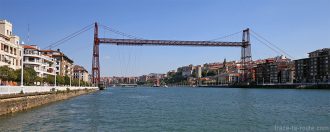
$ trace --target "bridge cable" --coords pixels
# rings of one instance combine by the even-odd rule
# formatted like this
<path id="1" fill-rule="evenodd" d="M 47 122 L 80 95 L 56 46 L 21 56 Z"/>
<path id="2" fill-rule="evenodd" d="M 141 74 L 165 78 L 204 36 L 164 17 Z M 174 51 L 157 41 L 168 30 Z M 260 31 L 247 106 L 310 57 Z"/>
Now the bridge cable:
<path id="1" fill-rule="evenodd" d="M 136 50 L 134 46 L 132 49 L 130 47 L 127 51 L 126 49 L 127 53 L 123 53 L 123 55 L 120 54 L 122 54 L 121 50 L 119 54 L 120 58 L 121 61 L 119 62 L 121 66 L 119 66 L 125 69 L 121 69 L 121 76 L 122 74 L 122 77 L 124 72 L 127 76 L 130 72 L 131 73 L 134 71 L 133 68 L 134 67 L 136 66 L 136 55 L 134 55 Z M 143 38 L 128 34 L 115 29 L 109 27 L 104 25 L 100 24 L 100 28 L 101 27 L 105 30 L 109 31 L 121 36 L 124 40 L 126 38 L 135 39 L 143 39 Z M 127 57 L 124 55 L 128 55 Z M 122 65 L 122 61 L 124 61 L 123 63 Z M 118 48 L 117 50 L 119 51 Z"/>
<path id="2" fill-rule="evenodd" d="M 73 38 L 74 38 L 79 35 L 91 29 L 93 29 L 91 28 L 93 27 L 89 28 L 81 32 L 80 33 L 70 37 L 67 39 L 63 41 L 62 42 L 52 46 L 52 47 L 56 47 L 63 44 L 68 41 L 72 39 Z"/>
<path id="3" fill-rule="evenodd" d="M 101 25 L 100 23 L 100 27 L 101 26 L 105 29 L 116 34 L 127 37 L 127 38 L 136 39 L 143 39 L 143 38 L 135 36 L 135 35 L 128 34 L 120 31 L 113 28 L 107 27 L 109 26 Z"/>
<path id="4" fill-rule="evenodd" d="M 258 37 L 265 41 L 269 44 L 276 48 L 276 49 L 280 51 L 292 59 L 296 59 L 293 57 L 285 51 L 277 46 L 266 39 L 252 30 L 250 31 Z"/>
<path id="5" fill-rule="evenodd" d="M 75 37 L 79 35 L 84 32 L 88 31 L 89 30 L 93 27 L 93 24 L 89 24 L 91 25 L 88 25 L 77 31 L 68 35 L 65 37 L 57 41 L 52 43 L 43 49 L 49 48 L 56 47 L 62 44 Z"/>
<path id="6" fill-rule="evenodd" d="M 218 37 L 214 39 L 208 40 L 210 41 L 214 41 L 226 38 L 231 37 L 237 34 L 242 33 L 242 31 L 240 31 L 230 34 L 224 36 Z"/>
<path id="7" fill-rule="evenodd" d="M 282 53 L 273 48 L 269 45 L 261 40 L 257 37 L 255 35 L 251 34 L 251 36 L 261 43 L 263 44 L 273 51 L 279 54 L 280 56 L 281 54 Z"/>

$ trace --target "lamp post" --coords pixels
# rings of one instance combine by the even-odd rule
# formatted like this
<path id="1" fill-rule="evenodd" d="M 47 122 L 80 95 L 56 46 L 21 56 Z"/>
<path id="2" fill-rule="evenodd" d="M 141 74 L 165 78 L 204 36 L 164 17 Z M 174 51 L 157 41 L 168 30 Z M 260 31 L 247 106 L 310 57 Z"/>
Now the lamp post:
<path id="1" fill-rule="evenodd" d="M 54 86 L 56 89 L 56 80 L 57 82 L 56 77 L 57 74 L 55 70 L 55 81 Z M 57 65 L 57 59 L 55 57 L 55 61 Z"/>
<path id="2" fill-rule="evenodd" d="M 78 71 L 78 75 L 79 83 L 79 88 L 80 86 L 80 78 L 81 74 L 80 76 L 80 71 Z"/>
<path id="3" fill-rule="evenodd" d="M 24 83 L 23 81 L 24 77 L 23 79 L 24 75 L 23 77 L 24 71 L 24 62 L 23 61 L 24 57 L 23 52 L 24 52 L 24 48 L 23 47 L 20 54 L 21 56 L 21 82 L 20 87 L 21 85 L 21 91 L 24 92 Z M 19 43 L 18 45 L 18 50 L 19 48 Z"/>
<path id="4" fill-rule="evenodd" d="M 71 65 L 71 69 L 70 80 L 70 88 L 72 86 L 72 82 L 73 70 Z"/>

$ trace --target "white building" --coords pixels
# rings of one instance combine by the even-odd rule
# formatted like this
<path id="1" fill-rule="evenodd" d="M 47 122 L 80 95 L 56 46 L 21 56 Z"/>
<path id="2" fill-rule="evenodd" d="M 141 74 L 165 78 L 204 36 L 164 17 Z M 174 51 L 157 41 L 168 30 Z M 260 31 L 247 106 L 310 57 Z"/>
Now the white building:
<path id="1" fill-rule="evenodd" d="M 42 52 L 42 54 L 49 56 L 55 59 L 56 59 L 56 74 L 62 76 L 69 76 L 69 77 L 73 76 L 73 60 L 72 60 L 62 52 L 61 53 L 60 49 L 55 50 L 57 51 L 53 50 L 41 50 Z"/>
<path id="2" fill-rule="evenodd" d="M 74 76 L 72 76 L 76 79 L 79 79 L 85 82 L 89 82 L 90 81 L 89 77 L 90 77 L 87 70 L 83 67 L 78 65 L 75 65 L 73 69 Z"/>
<path id="3" fill-rule="evenodd" d="M 0 47 L 1 45 L 0 52 L 0 66 L 7 66 L 11 68 L 16 70 L 21 68 L 21 63 L 22 55 L 21 57 L 22 48 L 19 43 L 20 43 L 20 38 L 17 36 L 13 34 L 13 27 L 11 23 L 6 20 L 0 20 Z"/>
<path id="4" fill-rule="evenodd" d="M 24 67 L 29 67 L 34 69 L 39 77 L 45 77 L 48 75 L 55 75 L 55 63 L 54 59 L 49 56 L 45 55 L 43 55 L 40 49 L 35 45 L 23 45 L 24 51 L 23 55 L 24 57 L 23 62 L 24 60 Z"/>
<path id="5" fill-rule="evenodd" d="M 192 65 L 190 65 L 188 66 L 179 67 L 177 70 L 178 72 L 182 72 L 182 76 L 187 77 L 191 76 L 193 72 L 194 69 L 195 71 L 196 67 Z"/>

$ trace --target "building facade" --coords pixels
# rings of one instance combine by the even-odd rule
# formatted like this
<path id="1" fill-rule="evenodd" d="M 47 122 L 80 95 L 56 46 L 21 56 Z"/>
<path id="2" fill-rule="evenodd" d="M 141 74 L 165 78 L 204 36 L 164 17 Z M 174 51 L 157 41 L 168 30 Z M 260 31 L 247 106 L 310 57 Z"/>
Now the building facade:
<path id="1" fill-rule="evenodd" d="M 294 69 L 295 69 L 294 64 L 292 61 L 284 56 L 278 56 L 280 57 L 271 58 L 267 59 L 261 63 L 257 64 L 258 65 L 254 68 L 255 70 L 255 80 L 257 84 L 272 83 L 293 83 L 295 78 L 294 77 L 295 72 Z"/>
<path id="2" fill-rule="evenodd" d="M 53 58 L 47 55 L 42 54 L 42 53 L 39 48 L 35 45 L 23 45 L 24 50 L 23 54 L 24 58 L 23 59 L 24 67 L 29 67 L 34 69 L 39 77 L 45 77 L 48 75 L 55 75 L 55 62 Z"/>
<path id="3" fill-rule="evenodd" d="M 72 60 L 68 57 L 62 52 L 58 49 L 56 51 L 52 50 L 42 50 L 42 54 L 50 56 L 55 59 L 55 62 L 56 74 L 62 76 L 73 76 L 73 60 Z"/>
<path id="4" fill-rule="evenodd" d="M 187 65 L 189 66 L 184 66 L 177 69 L 177 71 L 182 73 L 182 76 L 187 77 L 191 76 L 193 73 L 193 72 L 196 68 L 196 67 L 192 65 Z"/>
<path id="5" fill-rule="evenodd" d="M 323 48 L 325 49 L 320 49 L 309 53 L 309 58 L 299 59 L 300 60 L 295 60 L 296 74 L 297 82 L 302 83 L 329 83 L 330 81 L 330 48 Z"/>
<path id="6" fill-rule="evenodd" d="M 21 63 L 22 55 L 21 56 L 22 50 L 23 50 L 21 45 L 20 44 L 20 38 L 17 36 L 13 34 L 13 27 L 11 23 L 6 20 L 0 20 L 0 62 L 0 66 L 7 66 L 13 69 L 20 69 L 22 65 Z"/>
<path id="7" fill-rule="evenodd" d="M 89 79 L 89 75 L 87 70 L 83 67 L 78 65 L 74 65 L 73 72 L 73 78 L 78 79 L 79 79 L 85 82 L 89 82 L 90 81 Z"/>

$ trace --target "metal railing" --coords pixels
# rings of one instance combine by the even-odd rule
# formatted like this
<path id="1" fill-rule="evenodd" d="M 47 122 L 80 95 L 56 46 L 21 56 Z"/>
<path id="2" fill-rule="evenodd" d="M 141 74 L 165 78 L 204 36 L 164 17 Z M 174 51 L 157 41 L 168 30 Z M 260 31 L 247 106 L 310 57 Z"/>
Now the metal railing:
<path id="1" fill-rule="evenodd" d="M 17 86 L 0 86 L 0 95 L 11 94 L 18 94 L 22 92 L 25 93 L 32 93 L 49 92 L 54 90 L 57 91 L 63 91 L 67 90 L 67 88 L 71 90 L 75 90 L 92 89 L 98 89 L 98 87 L 71 87 L 61 86 L 57 87 L 51 86 L 23 86 L 25 87 Z"/>

